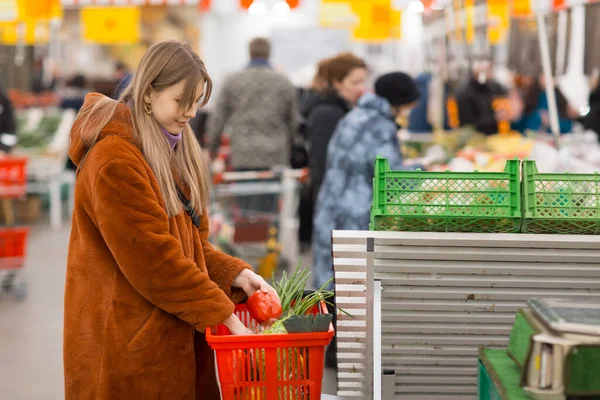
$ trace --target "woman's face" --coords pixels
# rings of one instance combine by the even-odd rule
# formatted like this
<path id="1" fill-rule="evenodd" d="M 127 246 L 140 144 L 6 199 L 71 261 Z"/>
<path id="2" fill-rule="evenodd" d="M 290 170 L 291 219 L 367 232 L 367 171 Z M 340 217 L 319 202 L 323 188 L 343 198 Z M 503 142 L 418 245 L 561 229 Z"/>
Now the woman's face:
<path id="1" fill-rule="evenodd" d="M 353 68 L 350 72 L 342 81 L 336 82 L 333 83 L 333 88 L 337 91 L 338 95 L 348 102 L 353 105 L 357 103 L 359 99 L 366 90 L 367 70 L 364 68 Z"/>
<path id="2" fill-rule="evenodd" d="M 159 125 L 170 133 L 175 135 L 179 134 L 188 123 L 191 118 L 195 117 L 198 107 L 198 103 L 203 94 L 204 86 L 203 80 L 197 86 L 194 101 L 190 107 L 186 110 L 181 109 L 180 104 L 185 103 L 187 99 L 183 99 L 183 94 L 186 82 L 183 80 L 178 83 L 170 86 L 160 91 L 152 89 L 148 97 L 145 98 L 145 102 L 149 100 L 151 104 L 152 114 Z"/>

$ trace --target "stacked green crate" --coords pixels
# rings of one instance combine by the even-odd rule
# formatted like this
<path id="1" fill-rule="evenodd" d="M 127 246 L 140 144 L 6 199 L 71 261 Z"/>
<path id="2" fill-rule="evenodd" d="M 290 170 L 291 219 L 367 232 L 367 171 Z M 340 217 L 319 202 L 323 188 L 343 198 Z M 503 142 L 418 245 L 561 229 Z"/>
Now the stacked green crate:
<path id="1" fill-rule="evenodd" d="M 490 173 L 474 172 L 468 173 L 412 171 L 392 171 L 386 159 L 377 158 L 375 165 L 370 229 L 384 231 L 454 232 L 559 234 L 600 234 L 600 174 L 542 174 L 538 172 L 534 161 L 523 161 L 521 170 L 519 160 L 508 160 L 503 173 Z"/>
<path id="2" fill-rule="evenodd" d="M 522 228 L 522 233 L 547 234 L 584 234 L 595 235 L 600 234 L 600 174 L 545 174 L 539 173 L 534 161 L 523 161 L 523 204 L 524 218 Z"/>
<path id="3" fill-rule="evenodd" d="M 470 173 L 407 171 L 392 171 L 386 159 L 377 158 L 375 168 L 373 204 L 371 210 L 371 230 L 401 231 L 450 232 L 508 233 L 519 233 L 521 220 L 521 196 L 519 178 L 520 161 L 516 160 L 509 160 L 503 173 L 486 173 L 476 172 Z"/>

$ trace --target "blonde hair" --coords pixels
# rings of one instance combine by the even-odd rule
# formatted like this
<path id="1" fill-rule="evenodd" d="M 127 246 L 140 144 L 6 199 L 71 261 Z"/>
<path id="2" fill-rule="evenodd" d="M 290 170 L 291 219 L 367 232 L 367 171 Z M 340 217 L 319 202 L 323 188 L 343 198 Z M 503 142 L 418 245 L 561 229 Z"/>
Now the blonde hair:
<path id="1" fill-rule="evenodd" d="M 119 97 L 118 101 L 106 97 L 89 107 L 83 109 L 76 118 L 84 123 L 81 130 L 83 143 L 87 149 L 91 148 L 97 140 L 102 129 L 111 120 L 119 102 L 130 104 L 135 141 L 140 145 L 145 158 L 155 175 L 161 192 L 167 214 L 171 217 L 181 213 L 182 205 L 178 197 L 174 173 L 178 175 L 181 181 L 189 191 L 191 204 L 200 215 L 208 206 L 210 191 L 210 179 L 206 162 L 202 154 L 200 146 L 189 125 L 184 127 L 182 139 L 173 152 L 155 118 L 144 111 L 144 97 L 151 88 L 159 92 L 182 81 L 186 81 L 181 104 L 181 110 L 188 110 L 195 101 L 195 92 L 198 85 L 203 82 L 205 89 L 199 106 L 204 106 L 209 100 L 212 90 L 212 82 L 202 61 L 189 45 L 174 41 L 164 41 L 152 45 L 143 56 L 134 77 Z"/>

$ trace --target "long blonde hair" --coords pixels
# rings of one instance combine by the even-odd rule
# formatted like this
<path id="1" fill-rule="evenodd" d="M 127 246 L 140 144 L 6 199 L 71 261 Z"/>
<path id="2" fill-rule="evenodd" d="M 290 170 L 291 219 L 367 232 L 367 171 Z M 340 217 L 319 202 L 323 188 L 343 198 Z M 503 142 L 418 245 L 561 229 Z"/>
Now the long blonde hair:
<path id="1" fill-rule="evenodd" d="M 174 41 L 164 41 L 152 45 L 143 56 L 134 77 L 119 97 L 118 101 L 108 98 L 104 98 L 91 107 L 82 110 L 76 119 L 82 121 L 82 139 L 86 148 L 91 148 L 97 140 L 102 129 L 111 119 L 119 102 L 130 103 L 134 128 L 134 138 L 140 145 L 145 158 L 156 177 L 168 216 L 174 216 L 181 212 L 182 206 L 178 197 L 173 173 L 177 174 L 189 192 L 192 205 L 200 215 L 208 206 L 210 191 L 210 180 L 206 162 L 203 158 L 201 148 L 189 125 L 185 126 L 182 139 L 173 152 L 154 117 L 144 112 L 144 96 L 152 88 L 159 92 L 184 80 L 185 84 L 181 105 L 182 110 L 188 110 L 196 100 L 194 97 L 197 86 L 203 82 L 205 87 L 200 106 L 204 106 L 209 100 L 212 90 L 212 83 L 203 61 L 187 44 Z"/>

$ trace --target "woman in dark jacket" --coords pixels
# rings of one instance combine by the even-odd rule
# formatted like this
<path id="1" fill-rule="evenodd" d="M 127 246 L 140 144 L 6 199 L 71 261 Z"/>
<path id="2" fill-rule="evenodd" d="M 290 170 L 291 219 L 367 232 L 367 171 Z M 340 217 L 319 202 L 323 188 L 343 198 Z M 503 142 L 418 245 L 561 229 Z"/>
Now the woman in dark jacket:
<path id="1" fill-rule="evenodd" d="M 11 102 L 8 96 L 4 90 L 0 87 L 0 152 L 9 152 L 17 143 L 15 118 Z"/>
<path id="2" fill-rule="evenodd" d="M 350 111 L 364 92 L 367 78 L 367 70 L 366 63 L 361 59 L 349 53 L 343 53 L 321 63 L 317 76 L 324 84 L 318 95 L 310 98 L 304 106 L 302 111 L 305 118 L 305 135 L 308 146 L 309 169 L 312 187 L 313 200 L 315 203 L 323 180 L 326 162 L 327 147 L 338 122 Z"/>

